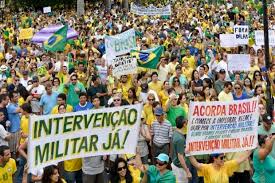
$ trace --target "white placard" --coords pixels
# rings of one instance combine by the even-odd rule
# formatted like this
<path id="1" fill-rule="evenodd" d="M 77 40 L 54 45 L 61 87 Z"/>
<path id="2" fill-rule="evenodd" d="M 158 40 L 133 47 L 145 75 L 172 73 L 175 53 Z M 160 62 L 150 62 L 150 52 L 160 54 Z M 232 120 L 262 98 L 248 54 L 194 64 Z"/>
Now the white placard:
<path id="1" fill-rule="evenodd" d="M 43 7 L 43 13 L 50 13 L 51 11 L 51 7 Z"/>
<path id="2" fill-rule="evenodd" d="M 142 104 L 137 104 L 135 105 L 131 105 L 119 107 L 105 108 L 69 113 L 55 115 L 35 116 L 30 117 L 28 144 L 28 159 L 29 171 L 40 169 L 46 166 L 54 164 L 66 160 L 86 157 L 103 155 L 135 153 L 138 139 L 142 107 Z"/>
<path id="3" fill-rule="evenodd" d="M 168 5 L 161 8 L 155 7 L 155 6 L 151 4 L 147 7 L 137 5 L 133 3 L 131 3 L 130 12 L 131 12 L 137 15 L 142 15 L 153 16 L 157 15 L 162 16 L 166 16 L 164 15 L 170 16 L 171 14 L 171 6 L 169 3 Z"/>
<path id="4" fill-rule="evenodd" d="M 118 77 L 122 75 L 133 74 L 137 73 L 137 62 L 136 58 L 132 58 L 131 56 L 121 56 L 114 59 L 113 58 L 112 67 L 112 72 L 113 76 L 114 76 Z"/>
<path id="5" fill-rule="evenodd" d="M 258 133 L 257 132 L 259 116 L 258 103 L 258 98 L 253 98 L 251 99 L 241 100 L 229 102 L 223 102 L 219 101 L 211 102 L 191 102 L 189 109 L 188 132 L 187 134 L 186 145 L 189 150 L 191 155 L 195 155 L 219 153 L 238 152 L 256 148 L 258 142 L 257 137 Z"/>
<path id="6" fill-rule="evenodd" d="M 220 41 L 220 46 L 224 48 L 233 48 L 237 46 L 237 44 L 235 44 L 235 35 L 233 34 L 221 34 L 219 35 Z"/>
<path id="7" fill-rule="evenodd" d="M 255 31 L 255 42 L 257 46 L 263 46 L 264 44 L 264 31 L 262 30 L 259 30 Z M 269 46 L 275 47 L 275 30 L 269 30 L 269 36 L 268 34 L 269 40 Z"/>
<path id="8" fill-rule="evenodd" d="M 241 45 L 246 45 L 248 44 L 249 36 L 249 27 L 245 25 L 235 25 L 233 29 L 234 29 L 235 41 L 236 44 Z"/>
<path id="9" fill-rule="evenodd" d="M 231 71 L 249 71 L 250 69 L 250 55 L 248 54 L 227 54 L 228 70 Z"/>

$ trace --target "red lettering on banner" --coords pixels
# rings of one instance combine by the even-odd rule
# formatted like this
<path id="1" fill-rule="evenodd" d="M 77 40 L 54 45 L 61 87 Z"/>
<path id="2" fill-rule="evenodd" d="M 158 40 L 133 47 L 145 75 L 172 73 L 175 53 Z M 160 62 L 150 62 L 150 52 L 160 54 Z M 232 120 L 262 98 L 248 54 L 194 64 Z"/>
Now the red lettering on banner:
<path id="1" fill-rule="evenodd" d="M 255 112 L 256 108 L 256 102 L 254 101 L 252 102 L 246 102 L 238 104 L 230 104 L 229 107 L 229 115 L 239 115 L 247 113 L 251 113 Z"/>
<path id="2" fill-rule="evenodd" d="M 233 139 L 222 139 L 221 141 L 221 145 L 223 149 L 239 148 L 241 148 L 240 140 L 239 138 L 235 138 Z"/>
<path id="3" fill-rule="evenodd" d="M 252 147 L 254 142 L 254 135 L 250 135 L 252 136 L 243 137 L 243 142 L 242 146 L 243 148 L 248 147 Z"/>
<path id="4" fill-rule="evenodd" d="M 200 141 L 192 142 L 188 144 L 189 146 L 189 150 L 190 152 L 199 151 L 204 151 L 211 150 L 211 151 L 215 150 L 220 149 L 220 140 L 210 140 L 206 141 Z"/>
<path id="5" fill-rule="evenodd" d="M 194 116 L 222 116 L 226 115 L 226 110 L 225 105 L 221 105 L 205 106 L 198 106 L 198 105 L 194 107 L 193 117 Z"/>

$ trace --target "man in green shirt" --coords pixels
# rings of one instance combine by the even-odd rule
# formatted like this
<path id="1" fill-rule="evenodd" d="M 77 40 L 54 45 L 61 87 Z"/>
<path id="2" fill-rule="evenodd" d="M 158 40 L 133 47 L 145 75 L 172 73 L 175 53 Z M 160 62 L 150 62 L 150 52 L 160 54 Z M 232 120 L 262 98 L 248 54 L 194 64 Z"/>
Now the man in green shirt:
<path id="1" fill-rule="evenodd" d="M 179 116 L 184 116 L 182 117 L 187 118 L 186 112 L 185 111 L 182 106 L 178 105 L 178 96 L 175 94 L 171 94 L 171 95 L 166 105 L 165 111 L 166 111 L 167 116 L 167 120 L 171 123 L 172 127 L 175 127 L 176 125 L 176 118 Z"/>
<path id="2" fill-rule="evenodd" d="M 187 166 L 186 159 L 184 155 L 185 149 L 185 138 L 183 132 L 184 127 L 188 126 L 187 125 L 187 119 L 182 116 L 178 116 L 176 119 L 176 127 L 177 127 L 174 133 L 173 132 L 172 142 L 173 150 L 172 159 L 172 163 L 171 165 L 174 173 L 176 177 L 178 183 L 184 183 L 188 182 L 188 178 L 190 178 L 192 177 L 191 172 L 190 172 L 188 167 Z"/>
<path id="3" fill-rule="evenodd" d="M 65 85 L 65 86 L 68 90 L 68 97 L 67 104 L 72 105 L 73 107 L 77 105 L 78 105 L 79 101 L 79 93 L 84 92 L 86 92 L 85 88 L 83 84 L 77 80 L 77 76 L 76 74 L 72 74 L 70 77 L 70 81 L 66 84 Z"/>

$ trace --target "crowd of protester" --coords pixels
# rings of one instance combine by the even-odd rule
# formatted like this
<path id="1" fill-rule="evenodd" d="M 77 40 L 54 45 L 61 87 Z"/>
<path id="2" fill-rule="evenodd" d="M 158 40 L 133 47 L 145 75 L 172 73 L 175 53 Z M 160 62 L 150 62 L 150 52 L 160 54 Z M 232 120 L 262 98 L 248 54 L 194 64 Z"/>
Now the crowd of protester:
<path id="1" fill-rule="evenodd" d="M 45 183 L 61 182 L 74 183 L 176 183 L 228 183 L 275 183 L 275 126 L 272 121 L 272 114 L 266 110 L 269 100 L 267 82 L 270 82 L 271 96 L 275 96 L 275 47 L 270 48 L 270 66 L 266 67 L 264 47 L 255 45 L 253 31 L 263 29 L 262 15 L 259 6 L 253 1 L 243 1 L 242 8 L 234 7 L 230 0 L 215 6 L 202 1 L 186 1 L 172 3 L 172 16 L 139 16 L 122 9 L 115 3 L 109 12 L 105 11 L 102 4 L 87 4 L 84 16 L 76 16 L 76 10 L 56 10 L 49 14 L 23 11 L 14 13 L 10 12 L 4 15 L 4 20 L 0 25 L 2 32 L 0 43 L 0 183 L 40 182 Z M 27 163 L 29 123 L 30 116 L 35 115 L 64 114 L 64 113 L 135 104 L 142 103 L 143 107 L 136 155 L 129 154 L 87 157 L 79 159 L 67 160 L 57 165 L 53 165 L 28 173 Z M 185 156 L 190 151 L 184 147 L 187 130 L 189 101 L 223 101 L 227 102 L 252 98 L 258 96 L 260 116 L 258 129 L 259 139 L 259 147 L 253 151 L 192 156 Z M 115 35 L 132 28 L 136 30 L 138 49 L 145 50 L 160 45 L 164 46 L 165 50 L 156 69 L 139 68 L 137 74 L 124 75 L 119 78 L 112 76 L 112 67 L 107 65 L 104 42 L 104 35 Z M 50 24 L 67 24 L 80 33 L 76 40 L 69 40 L 64 52 L 52 53 L 44 51 L 41 45 L 33 43 L 29 40 L 19 40 L 19 30 L 24 27 L 31 27 L 36 32 Z M 249 25 L 250 36 L 248 45 L 231 48 L 220 48 L 219 34 L 232 33 L 235 24 L 240 25 Z M 233 72 L 228 69 L 227 55 L 231 53 L 245 53 L 251 55 L 250 72 Z M 268 8 L 269 28 L 275 30 L 275 8 L 272 3 Z"/>

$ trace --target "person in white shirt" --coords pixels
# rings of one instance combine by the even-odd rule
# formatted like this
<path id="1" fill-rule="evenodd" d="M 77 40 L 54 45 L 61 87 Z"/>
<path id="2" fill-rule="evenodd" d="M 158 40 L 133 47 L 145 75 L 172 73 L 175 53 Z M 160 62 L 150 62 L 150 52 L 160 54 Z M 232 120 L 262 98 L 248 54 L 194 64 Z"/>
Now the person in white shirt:
<path id="1" fill-rule="evenodd" d="M 22 75 L 24 76 L 21 78 L 20 77 L 20 82 L 26 89 L 28 85 L 28 83 L 31 79 L 32 78 L 28 77 L 28 71 L 23 71 Z"/>
<path id="2" fill-rule="evenodd" d="M 227 81 L 231 81 L 228 70 L 227 59 L 227 55 L 225 52 L 223 55 L 223 59 L 219 62 L 216 68 L 216 70 L 217 74 L 220 70 L 224 69 L 226 71 L 226 75 L 225 80 Z"/>
<path id="3" fill-rule="evenodd" d="M 163 56 L 160 60 L 160 61 L 157 67 L 158 71 L 158 79 L 163 82 L 167 80 L 168 75 L 169 71 L 169 66 L 167 64 L 167 59 L 164 57 Z"/>
<path id="4" fill-rule="evenodd" d="M 0 146 L 4 145 L 8 146 L 8 141 L 9 141 L 11 136 L 9 132 L 5 130 L 7 129 L 4 128 L 4 125 L 1 123 L 3 122 L 5 117 L 3 112 L 1 110 L 0 113 Z"/>

